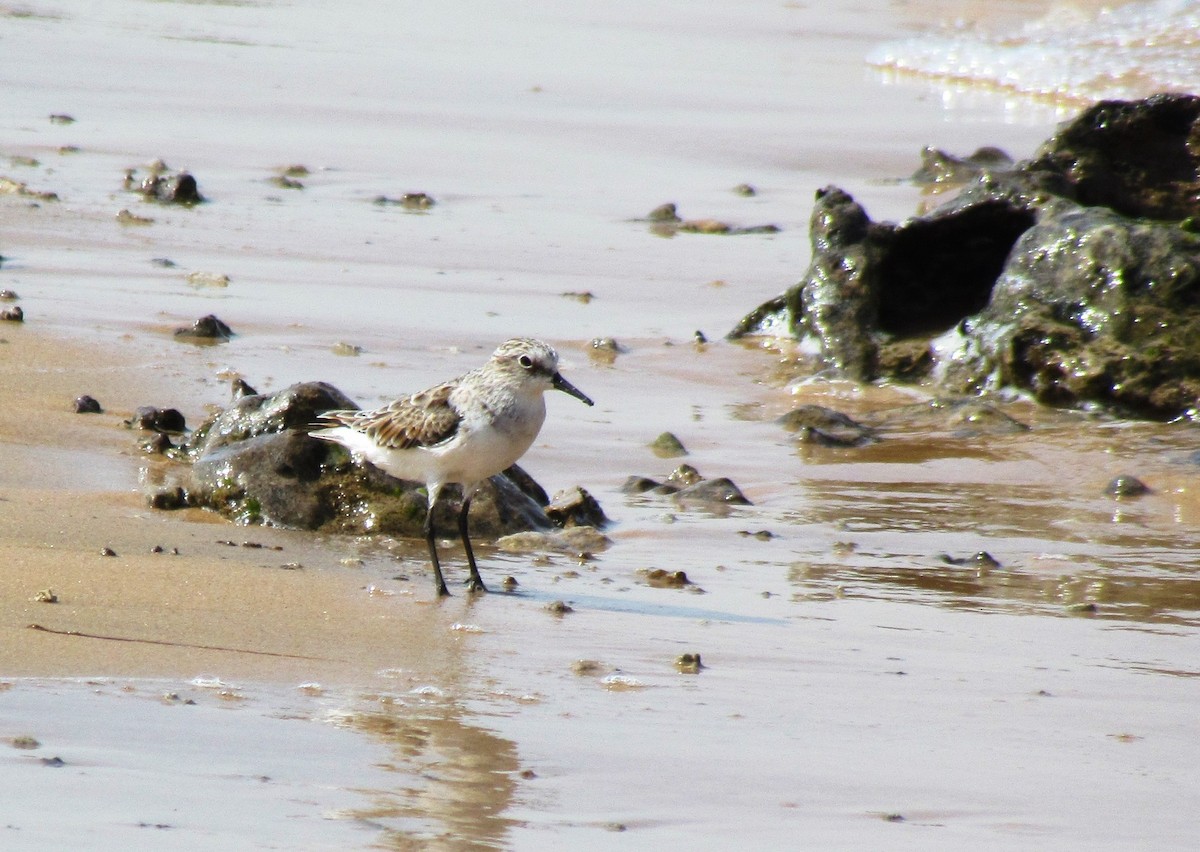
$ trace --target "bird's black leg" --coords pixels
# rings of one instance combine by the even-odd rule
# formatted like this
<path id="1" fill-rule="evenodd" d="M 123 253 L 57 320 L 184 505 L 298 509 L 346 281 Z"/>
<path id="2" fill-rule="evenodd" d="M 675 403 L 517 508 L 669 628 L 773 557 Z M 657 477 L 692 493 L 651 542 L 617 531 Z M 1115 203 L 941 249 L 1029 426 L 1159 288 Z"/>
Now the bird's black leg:
<path id="1" fill-rule="evenodd" d="M 428 508 L 427 515 L 424 525 L 424 531 L 428 547 L 431 563 L 434 571 L 436 592 L 439 597 L 450 596 L 440 566 L 436 548 L 433 525 L 433 511 L 440 489 L 430 488 L 428 494 Z"/>
<path id="2" fill-rule="evenodd" d="M 469 537 L 468 522 L 469 509 L 472 495 L 464 491 L 463 501 L 458 518 L 458 527 L 468 560 L 470 575 L 468 583 L 468 589 L 473 592 L 484 592 L 488 591 L 482 580 L 477 567 Z"/>

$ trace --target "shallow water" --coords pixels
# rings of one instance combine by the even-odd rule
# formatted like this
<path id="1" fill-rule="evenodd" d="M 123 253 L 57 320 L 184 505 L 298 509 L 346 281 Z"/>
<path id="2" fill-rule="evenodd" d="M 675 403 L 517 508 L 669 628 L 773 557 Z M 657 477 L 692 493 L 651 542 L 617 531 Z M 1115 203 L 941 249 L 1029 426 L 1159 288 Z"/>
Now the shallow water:
<path id="1" fill-rule="evenodd" d="M 897 411 L 928 399 L 920 388 L 864 388 L 808 376 L 791 349 L 721 342 L 740 315 L 792 284 L 808 261 L 807 224 L 813 190 L 833 182 L 854 193 L 876 218 L 904 218 L 924 201 L 904 179 L 929 143 L 963 154 L 988 143 L 1027 156 L 1063 115 L 982 85 L 965 100 L 919 85 L 882 83 L 866 57 L 899 29 L 934 42 L 964 9 L 995 32 L 1045 14 L 1045 4 L 741 4 L 610 4 L 584 12 L 541 3 L 497 15 L 490 7 L 353 4 L 122 2 L 81 9 L 47 2 L 0 6 L 1 174 L 62 196 L 58 203 L 0 195 L 0 286 L 18 291 L 28 322 L 0 330 L 0 539 L 5 550 L 0 737 L 37 736 L 41 750 L 9 753 L 2 772 L 30 797 L 9 799 L 5 839 L 36 848 L 86 835 L 93 848 L 241 841 L 245 847 L 544 848 L 637 845 L 783 848 L 800 836 L 823 848 L 1091 848 L 1099 835 L 1114 845 L 1188 848 L 1198 779 L 1192 723 L 1197 615 L 1194 426 L 1126 423 L 1013 403 L 1005 411 L 1032 428 L 1012 435 Z M 516 333 L 545 336 L 561 348 L 567 376 L 598 403 L 590 410 L 559 394 L 525 466 L 550 490 L 582 484 L 612 517 L 611 546 L 596 554 L 513 554 L 479 543 L 486 578 L 516 578 L 518 594 L 432 603 L 421 543 L 235 528 L 209 516 L 156 513 L 142 506 L 138 481 L 159 475 L 119 421 L 140 404 L 181 407 L 192 425 L 227 398 L 231 374 L 263 390 L 324 378 L 366 405 L 473 368 L 499 340 Z M 627 475 L 666 476 L 674 466 L 645 447 L 663 430 L 677 434 L 704 475 L 732 477 L 754 505 L 715 511 L 620 492 Z M 883 441 L 857 450 L 799 446 L 773 420 L 799 403 L 820 403 L 878 423 Z M 209 202 L 188 210 L 151 205 L 122 190 L 123 173 L 158 158 L 194 172 Z M 640 218 L 668 200 L 686 217 L 781 226 L 777 235 L 658 235 Z M 203 348 L 173 340 L 172 329 L 214 312 L 238 332 L 230 343 Z M 1141 477 L 1152 493 L 1121 502 L 1102 493 L 1119 473 Z M 588 355 L 592 337 L 613 336 L 629 349 L 610 364 Z M 686 571 L 688 588 L 651 589 L 640 570 Z M 438 203 L 423 213 L 371 201 L 425 191 Z M 107 409 L 93 420 L 69 414 L 69 399 L 88 391 Z M 269 182 L 292 163 L 309 167 L 302 191 Z M 256 824 L 223 819 L 255 786 Z M 189 286 L 190 271 L 229 276 L 227 287 Z M 680 653 L 700 653 L 706 667 L 691 675 L 673 665 Z M 27 815 L 52 793 L 77 807 Z M 48 585 L 62 597 L 55 607 L 28 601 Z M 244 761 L 212 742 L 245 738 Z M 122 207 L 155 222 L 118 225 Z M 197 706 L 161 702 L 164 691 L 195 698 Z M 195 735 L 194 749 L 180 762 L 176 740 Z M 465 573 L 449 544 L 449 581 Z M 122 738 L 115 716 L 147 734 Z M 87 636 L 29 631 L 30 622 Z"/>

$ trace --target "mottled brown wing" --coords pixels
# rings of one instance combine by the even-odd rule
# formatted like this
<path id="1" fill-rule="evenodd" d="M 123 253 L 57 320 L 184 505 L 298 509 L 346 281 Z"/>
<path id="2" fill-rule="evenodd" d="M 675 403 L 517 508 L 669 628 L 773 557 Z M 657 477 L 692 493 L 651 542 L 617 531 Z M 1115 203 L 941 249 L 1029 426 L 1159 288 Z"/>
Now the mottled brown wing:
<path id="1" fill-rule="evenodd" d="M 453 385 L 444 384 L 417 394 L 397 400 L 382 408 L 366 412 L 353 412 L 351 417 L 336 417 L 340 422 L 364 432 L 382 447 L 398 449 L 435 445 L 453 436 L 461 419 L 457 412 L 449 405 L 449 398 Z"/>

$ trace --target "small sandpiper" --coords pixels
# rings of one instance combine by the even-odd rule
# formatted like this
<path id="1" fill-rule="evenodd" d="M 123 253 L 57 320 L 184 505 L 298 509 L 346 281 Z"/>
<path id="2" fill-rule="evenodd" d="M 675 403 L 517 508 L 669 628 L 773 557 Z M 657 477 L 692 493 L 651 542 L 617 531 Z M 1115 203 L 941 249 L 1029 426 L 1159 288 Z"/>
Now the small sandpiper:
<path id="1" fill-rule="evenodd" d="M 480 483 L 511 466 L 526 452 L 540 431 L 546 415 L 544 391 L 558 389 L 591 406 L 595 403 L 559 374 L 557 352 L 544 341 L 518 337 L 502 343 L 485 365 L 453 379 L 371 411 L 328 411 L 320 417 L 334 425 L 311 432 L 312 436 L 339 443 L 397 478 L 425 483 L 429 510 L 423 527 L 439 597 L 449 595 L 439 563 L 432 524 L 433 510 L 444 485 L 460 483 L 464 495 L 457 522 L 470 568 L 469 590 L 486 591 L 474 557 L 468 533 L 468 513 L 471 500 Z"/>

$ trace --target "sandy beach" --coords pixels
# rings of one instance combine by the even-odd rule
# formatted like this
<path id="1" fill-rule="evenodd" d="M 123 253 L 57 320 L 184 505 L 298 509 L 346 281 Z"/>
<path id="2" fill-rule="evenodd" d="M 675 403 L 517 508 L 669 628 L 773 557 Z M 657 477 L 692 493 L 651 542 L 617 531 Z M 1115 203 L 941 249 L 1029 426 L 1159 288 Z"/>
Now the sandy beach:
<path id="1" fill-rule="evenodd" d="M 926 144 L 963 154 L 987 144 L 1027 157 L 1077 105 L 1069 98 L 1024 98 L 1000 86 L 899 77 L 866 61 L 884 43 L 942 33 L 1003 32 L 1046 14 L 1051 3 L 975 4 L 610 4 L 586 11 L 539 3 L 499 12 L 489 6 L 115 1 L 81 8 L 36 0 L 0 4 L 0 175 L 26 189 L 0 194 L 0 288 L 15 291 L 26 322 L 0 324 L 0 778 L 0 846 L 15 849 L 1060 848 L 1191 848 L 1196 790 L 1197 491 L 1193 425 L 1122 422 L 1011 403 L 1029 433 L 963 437 L 946 428 L 901 430 L 865 449 L 799 448 L 774 419 L 807 401 L 866 416 L 929 399 L 926 388 L 860 386 L 796 373 L 800 353 L 778 341 L 739 346 L 721 339 L 745 312 L 794 283 L 808 263 L 807 221 L 815 189 L 833 184 L 852 192 L 877 219 L 902 219 L 931 201 L 908 181 Z M 541 336 L 560 348 L 567 376 L 598 403 L 592 410 L 558 394 L 524 465 L 548 491 L 584 486 L 613 520 L 603 552 L 524 554 L 476 543 L 485 578 L 516 577 L 516 593 L 435 599 L 422 542 L 236 525 L 207 512 L 150 509 L 145 488 L 175 473 L 124 422 L 141 405 L 179 408 L 192 428 L 229 401 L 233 376 L 266 391 L 324 379 L 369 406 L 466 371 L 510 335 Z M 622 492 L 627 476 L 665 477 L 676 464 L 646 447 L 662 431 L 676 433 L 701 473 L 732 478 L 752 505 L 717 511 Z M 157 160 L 195 174 L 206 203 L 189 208 L 148 203 L 124 186 Z M 660 234 L 643 219 L 666 201 L 688 218 L 779 227 L 771 235 Z M 171 332 L 214 313 L 237 333 L 220 346 L 193 346 Z M 1135 474 L 1154 489 L 1138 502 L 1113 502 L 1103 487 L 1116 474 Z M 652 588 L 648 570 L 686 571 L 688 588 Z M 610 363 L 590 354 L 592 338 L 614 337 L 626 350 Z M 467 574 L 460 547 L 444 544 L 451 586 Z M 428 192 L 428 210 L 375 201 Z M 88 393 L 104 412 L 76 415 L 72 400 Z M 286 167 L 303 165 L 299 188 L 277 180 Z M 968 560 L 983 550 L 1000 563 L 984 572 Z M 680 670 L 679 655 L 700 654 L 703 669 Z"/>

